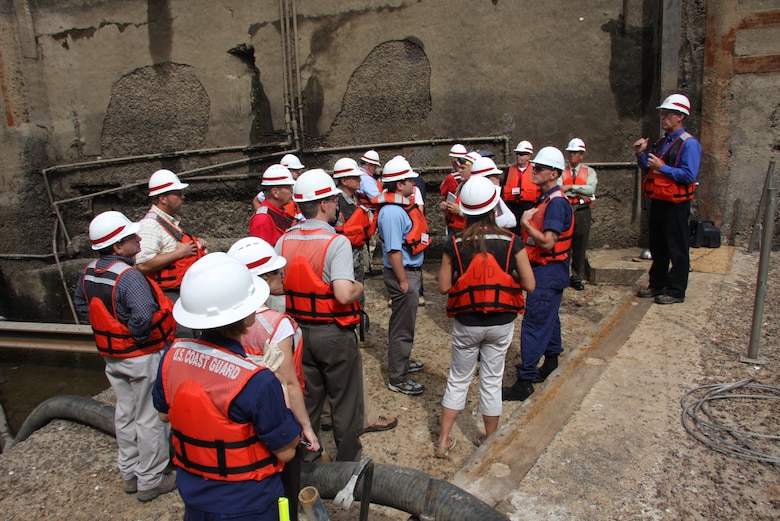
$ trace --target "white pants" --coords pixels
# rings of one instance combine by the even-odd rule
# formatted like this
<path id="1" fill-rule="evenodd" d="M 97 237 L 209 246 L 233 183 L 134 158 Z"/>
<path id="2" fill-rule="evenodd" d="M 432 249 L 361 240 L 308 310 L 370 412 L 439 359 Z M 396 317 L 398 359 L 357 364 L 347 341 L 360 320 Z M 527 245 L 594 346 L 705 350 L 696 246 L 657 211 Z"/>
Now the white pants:
<path id="1" fill-rule="evenodd" d="M 152 354 L 124 359 L 104 357 L 106 365 L 105 373 L 117 396 L 115 419 L 116 438 L 119 446 L 118 465 L 123 478 L 127 480 L 137 477 L 139 490 L 147 490 L 157 487 L 163 479 L 163 472 L 169 461 L 169 425 L 161 421 L 152 403 L 152 388 L 155 382 L 162 351 Z"/>
<path id="2" fill-rule="evenodd" d="M 451 364 L 445 393 L 442 402 L 442 406 L 458 411 L 463 410 L 466 404 L 468 389 L 476 368 L 478 357 L 480 361 L 480 401 L 479 410 L 481 414 L 488 416 L 500 416 L 502 412 L 502 384 L 506 354 L 514 334 L 514 321 L 504 325 L 488 326 L 464 326 L 456 320 L 453 322 Z"/>

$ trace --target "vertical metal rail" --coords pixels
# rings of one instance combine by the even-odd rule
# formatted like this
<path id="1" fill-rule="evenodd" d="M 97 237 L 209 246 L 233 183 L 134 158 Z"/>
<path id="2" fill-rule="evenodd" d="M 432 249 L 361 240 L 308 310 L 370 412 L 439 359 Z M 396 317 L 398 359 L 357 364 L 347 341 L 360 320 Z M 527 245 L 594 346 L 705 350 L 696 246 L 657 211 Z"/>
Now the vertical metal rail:
<path id="1" fill-rule="evenodd" d="M 775 202 L 777 190 L 771 186 L 767 191 L 767 197 L 764 218 L 759 265 L 755 296 L 751 333 L 747 356 L 740 357 L 740 362 L 756 364 L 764 364 L 765 360 L 758 358 L 758 354 L 764 313 L 764 307 L 766 296 L 766 288 L 771 257 L 771 251 L 774 227 Z"/>

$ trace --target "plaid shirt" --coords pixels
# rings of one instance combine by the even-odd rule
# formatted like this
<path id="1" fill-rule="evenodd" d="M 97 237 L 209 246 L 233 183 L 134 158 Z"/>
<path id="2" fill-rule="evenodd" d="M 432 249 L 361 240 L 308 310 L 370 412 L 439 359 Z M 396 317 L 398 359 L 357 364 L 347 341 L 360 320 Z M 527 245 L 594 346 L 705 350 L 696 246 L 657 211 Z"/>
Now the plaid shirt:
<path id="1" fill-rule="evenodd" d="M 135 256 L 136 263 L 140 264 L 148 261 L 160 254 L 169 253 L 175 250 L 177 246 L 177 242 L 155 219 L 142 219 L 140 222 L 140 227 L 138 234 L 141 238 L 141 251 Z M 159 209 L 156 205 L 152 205 L 150 211 L 155 213 L 169 222 L 175 227 L 179 229 L 180 218 L 171 216 Z"/>

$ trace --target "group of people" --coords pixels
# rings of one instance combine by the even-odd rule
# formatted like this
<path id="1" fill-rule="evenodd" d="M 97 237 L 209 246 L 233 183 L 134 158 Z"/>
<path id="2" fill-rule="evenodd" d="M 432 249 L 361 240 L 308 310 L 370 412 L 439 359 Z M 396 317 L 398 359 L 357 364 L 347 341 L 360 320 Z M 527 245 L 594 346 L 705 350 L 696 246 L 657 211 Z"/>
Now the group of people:
<path id="1" fill-rule="evenodd" d="M 250 225 L 250 236 L 236 242 L 227 253 L 208 253 L 208 242 L 188 233 L 181 225 L 186 185 L 170 170 L 157 170 L 148 181 L 151 208 L 139 224 L 114 211 L 99 213 L 89 225 L 89 239 L 99 258 L 90 262 L 77 282 L 74 304 L 92 326 L 98 350 L 106 360 L 106 374 L 117 395 L 115 423 L 119 448 L 118 464 L 126 492 L 145 502 L 178 488 L 185 505 L 185 519 L 278 519 L 277 497 L 290 498 L 292 520 L 296 518 L 301 460 L 315 460 L 320 454 L 319 430 L 332 429 L 339 461 L 356 461 L 362 456 L 361 434 L 395 428 L 398 419 L 375 414 L 366 392 L 360 347 L 367 324 L 364 311 L 363 250 L 377 233 L 382 245 L 383 278 L 392 310 L 388 326 L 388 389 L 410 395 L 421 395 L 426 388 L 410 376 L 425 365 L 412 357 L 424 252 L 431 242 L 416 173 L 405 157 L 395 156 L 382 167 L 377 152 L 369 149 L 358 161 L 344 157 L 335 163 L 332 175 L 321 169 L 306 170 L 298 158 L 289 154 L 265 170 Z M 474 442 L 478 445 L 497 430 L 504 400 L 526 400 L 557 367 L 562 348 L 559 309 L 565 287 L 583 290 L 587 272 L 585 256 L 597 178 L 594 170 L 582 164 L 586 144 L 577 137 L 567 145 L 568 162 L 559 148 L 547 146 L 534 155 L 532 143 L 522 140 L 516 148 L 517 162 L 504 174 L 491 158 L 455 144 L 449 152 L 454 170 L 441 185 L 447 233 L 438 279 L 438 291 L 447 296 L 447 315 L 453 318 L 451 367 L 442 404 L 441 427 L 434 455 L 445 459 L 456 442 L 451 433 L 479 363 L 480 404 L 485 430 Z M 687 245 L 679 226 L 697 176 L 701 147 L 680 125 L 691 108 L 684 95 L 672 95 L 660 107 L 665 135 L 647 155 L 647 138 L 633 144 L 641 167 L 649 171 L 643 191 L 651 200 L 651 285 L 638 293 L 662 304 L 682 302 L 687 282 Z M 503 387 L 504 364 L 518 313 L 523 315 L 516 383 Z"/>

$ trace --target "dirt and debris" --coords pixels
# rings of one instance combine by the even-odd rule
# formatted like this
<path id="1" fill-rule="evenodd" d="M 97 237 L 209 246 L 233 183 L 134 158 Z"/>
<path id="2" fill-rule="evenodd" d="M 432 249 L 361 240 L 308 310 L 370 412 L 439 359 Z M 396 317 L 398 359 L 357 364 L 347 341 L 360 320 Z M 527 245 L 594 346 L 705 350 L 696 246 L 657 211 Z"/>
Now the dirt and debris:
<path id="1" fill-rule="evenodd" d="M 772 267 L 762 339 L 763 366 L 740 363 L 737 358 L 747 350 L 758 260 L 736 251 L 729 275 L 692 274 L 692 284 L 707 284 L 707 291 L 691 294 L 684 305 L 652 307 L 627 344 L 608 365 L 601 378 L 510 498 L 497 507 L 514 519 L 741 519 L 772 520 L 780 518 L 780 474 L 776 467 L 715 452 L 684 433 L 680 423 L 679 399 L 686 391 L 699 385 L 737 381 L 752 375 L 764 385 L 780 386 L 780 356 L 776 344 L 780 322 L 777 311 L 780 295 L 778 262 Z M 83 426 L 57 420 L 0 458 L 0 507 L 6 520 L 67 519 L 182 519 L 183 507 L 177 493 L 169 494 L 145 505 L 124 493 L 115 462 L 115 442 L 110 437 Z M 376 462 L 407 466 L 450 480 L 477 450 L 472 441 L 483 427 L 477 408 L 477 388 L 473 384 L 468 403 L 452 432 L 459 442 L 445 461 L 433 455 L 450 355 L 451 322 L 444 313 L 445 299 L 436 292 L 437 263 L 429 262 L 424 273 L 426 305 L 419 310 L 414 356 L 427 366 L 418 376 L 428 390 L 418 397 L 390 393 L 386 386 L 386 330 L 389 311 L 380 276 L 367 279 L 368 309 L 372 319 L 370 338 L 376 346 L 362 351 L 373 403 L 385 416 L 399 416 L 397 429 L 363 435 L 364 454 Z M 572 350 L 616 304 L 632 297 L 626 286 L 589 285 L 584 292 L 566 291 L 561 312 L 566 350 Z M 372 506 L 372 519 L 408 519 L 408 514 Z M 514 342 L 507 358 L 506 382 L 510 382 L 520 350 Z M 737 417 L 751 414 L 742 403 L 726 403 L 725 409 Z M 357 506 L 348 512 L 331 509 L 331 519 L 357 519 Z M 778 434 L 777 414 L 765 417 L 762 427 Z M 522 404 L 506 403 L 502 422 L 516 413 Z M 658 337 L 680 330 L 673 342 L 658 342 Z M 324 447 L 333 452 L 330 433 L 322 433 Z"/>

